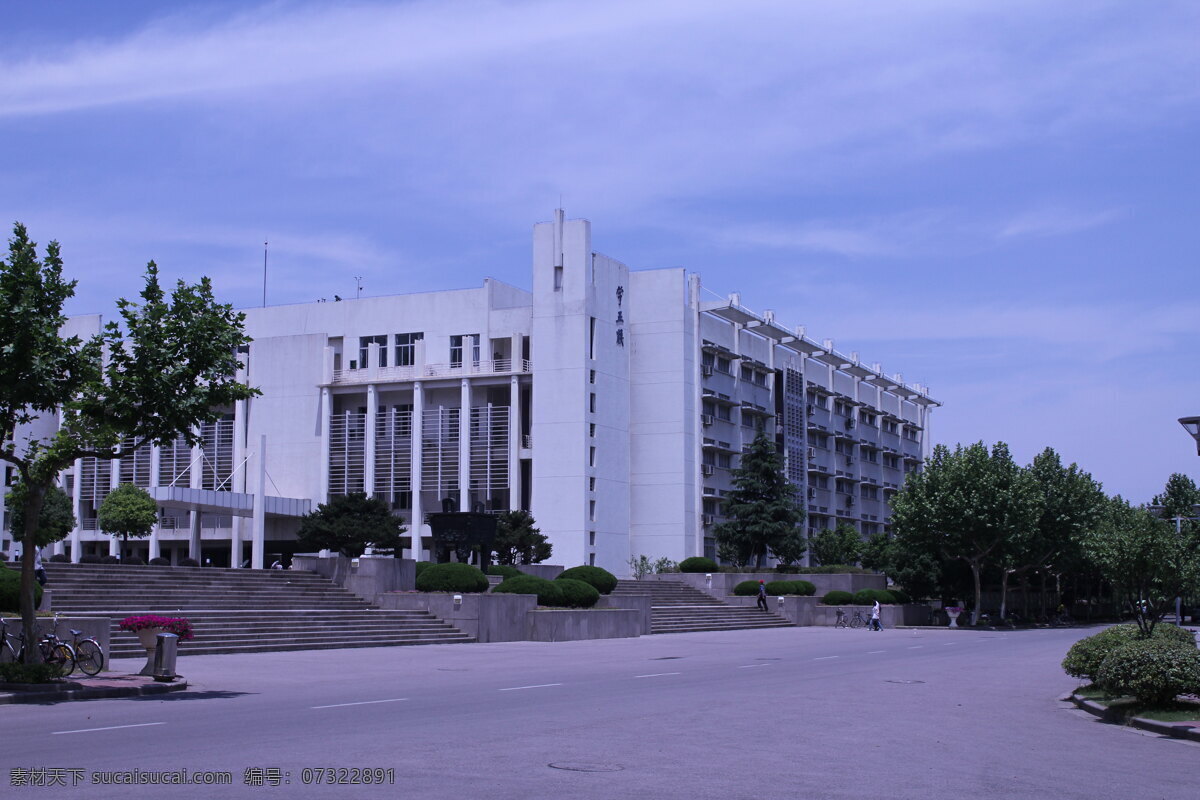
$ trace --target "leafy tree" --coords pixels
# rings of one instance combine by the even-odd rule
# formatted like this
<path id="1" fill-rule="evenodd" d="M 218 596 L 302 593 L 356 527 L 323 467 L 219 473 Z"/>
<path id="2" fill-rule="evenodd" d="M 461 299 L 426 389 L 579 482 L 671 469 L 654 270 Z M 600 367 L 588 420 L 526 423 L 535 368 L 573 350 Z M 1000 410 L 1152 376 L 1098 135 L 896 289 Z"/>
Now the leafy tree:
<path id="1" fill-rule="evenodd" d="M 1036 484 L 1040 508 L 1036 523 L 1027 534 L 1010 540 L 998 557 L 1001 568 L 1001 596 L 1000 617 L 1005 618 L 1008 582 L 1012 576 L 1047 567 L 1070 551 L 1086 532 L 1094 527 L 1102 514 L 1106 498 L 1099 484 L 1075 464 L 1064 468 L 1058 454 L 1051 448 L 1047 448 L 1036 456 L 1027 471 Z"/>
<path id="2" fill-rule="evenodd" d="M 398 518 L 392 514 L 386 501 L 379 498 L 368 498 L 365 493 L 358 492 L 335 497 L 325 504 L 319 504 L 317 509 L 301 518 L 297 540 L 300 548 L 318 550 L 336 550 L 343 556 L 354 558 L 361 556 L 367 547 L 385 551 L 394 550 L 400 546 L 400 538 L 405 529 Z"/>
<path id="3" fill-rule="evenodd" d="M 23 224 L 15 224 L 7 258 L 0 265 L 0 399 L 0 459 L 14 465 L 27 490 L 22 505 L 24 529 L 13 532 L 15 539 L 34 544 L 45 497 L 61 471 L 81 457 L 122 458 L 138 448 L 171 443 L 181 434 L 190 445 L 200 444 L 197 425 L 218 419 L 222 408 L 258 393 L 237 381 L 238 349 L 249 341 L 243 330 L 243 315 L 215 302 L 208 278 L 192 286 L 179 281 L 169 298 L 160 286 L 155 262 L 148 263 L 140 303 L 118 299 L 118 317 L 89 339 L 58 335 L 67 319 L 62 306 L 74 293 L 75 281 L 64 280 L 60 246 L 51 241 L 40 260 Z M 24 547 L 20 594 L 23 635 L 34 642 L 33 547 Z M 31 433 L 45 426 L 54 432 L 41 438 Z M 38 648 L 27 648 L 27 660 L 37 660 Z"/>
<path id="4" fill-rule="evenodd" d="M 804 539 L 800 527 L 805 515 L 793 487 L 784 476 L 782 459 L 774 442 L 760 432 L 750 447 L 742 456 L 739 465 L 733 472 L 732 480 L 734 488 L 726 504 L 727 521 L 716 526 L 714 532 L 720 557 L 741 566 L 753 560 L 759 568 L 769 551 L 786 564 L 796 560 L 803 552 Z"/>
<path id="5" fill-rule="evenodd" d="M 822 565 L 852 565 L 858 562 L 862 554 L 863 542 L 858 531 L 850 524 L 841 521 L 834 529 L 825 529 L 811 539 L 812 556 Z"/>
<path id="6" fill-rule="evenodd" d="M 493 548 L 499 564 L 506 565 L 515 565 L 539 563 L 549 559 L 552 553 L 552 546 L 547 537 L 541 534 L 532 515 L 527 510 L 512 510 L 497 515 L 497 528 Z"/>
<path id="7" fill-rule="evenodd" d="M 937 446 L 923 471 L 909 476 L 904 486 L 892 499 L 893 528 L 902 552 L 927 562 L 937 559 L 962 561 L 970 568 L 974 592 L 973 624 L 980 610 L 982 574 L 986 566 L 1000 564 L 1007 548 L 1019 548 L 1021 540 L 1030 535 L 1040 513 L 1040 503 L 1036 483 L 1030 475 L 1013 461 L 1006 445 L 999 442 L 990 450 L 980 442 L 966 447 L 960 445 L 952 452 L 943 445 Z"/>
<path id="8" fill-rule="evenodd" d="M 58 485 L 51 485 L 46 491 L 35 530 L 33 542 L 35 547 L 40 548 L 45 547 L 66 537 L 76 524 L 71 498 Z M 6 496 L 6 503 L 10 511 L 10 528 L 14 533 L 25 530 L 24 520 L 26 492 L 24 484 L 18 482 Z"/>
<path id="9" fill-rule="evenodd" d="M 1096 528 L 1085 535 L 1083 549 L 1131 610 L 1143 636 L 1150 636 L 1172 599 L 1200 579 L 1200 558 L 1194 545 L 1188 538 L 1178 534 L 1173 524 L 1157 518 L 1144 508 L 1133 506 L 1118 495 L 1107 502 L 1106 512 Z"/>
<path id="10" fill-rule="evenodd" d="M 130 483 L 123 483 L 109 493 L 102 502 L 97 514 L 99 528 L 107 534 L 121 537 L 123 545 L 127 545 L 129 537 L 144 538 L 150 534 L 157 519 L 157 504 L 147 491 Z"/>
<path id="11" fill-rule="evenodd" d="M 1161 514 L 1163 519 L 1172 521 L 1177 525 L 1177 529 L 1192 537 L 1200 537 L 1200 520 L 1194 519 L 1200 516 L 1200 490 L 1189 476 L 1179 473 L 1174 473 L 1169 478 L 1163 492 L 1153 498 L 1152 505 L 1162 508 Z"/>

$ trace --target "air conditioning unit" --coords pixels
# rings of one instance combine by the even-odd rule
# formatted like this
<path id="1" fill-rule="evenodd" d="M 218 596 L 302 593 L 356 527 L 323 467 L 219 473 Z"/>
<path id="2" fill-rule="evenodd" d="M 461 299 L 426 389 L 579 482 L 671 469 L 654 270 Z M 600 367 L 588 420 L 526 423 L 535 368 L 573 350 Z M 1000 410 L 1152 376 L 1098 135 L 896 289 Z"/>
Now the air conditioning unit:
<path id="1" fill-rule="evenodd" d="M 847 496 L 846 501 L 846 508 L 853 507 L 855 504 L 855 498 L 852 496 Z"/>
<path id="2" fill-rule="evenodd" d="M 845 426 L 847 430 L 852 430 L 855 426 L 855 420 L 852 418 L 848 418 L 846 421 Z"/>
<path id="3" fill-rule="evenodd" d="M 848 467 L 853 466 L 854 461 L 852 456 L 847 455 L 845 459 L 845 465 Z"/>
<path id="4" fill-rule="evenodd" d="M 714 424 L 714 416 L 711 414 L 702 414 L 701 417 L 702 424 L 707 427 Z"/>
<path id="5" fill-rule="evenodd" d="M 702 514 L 702 521 L 703 525 L 708 526 L 714 523 L 714 514 Z"/>
<path id="6" fill-rule="evenodd" d="M 710 464 L 701 464 L 701 474 L 704 476 L 712 476 L 714 472 L 714 466 Z"/>
<path id="7" fill-rule="evenodd" d="M 807 491 L 808 492 L 807 496 L 811 499 L 816 497 L 816 488 L 810 486 Z"/>
<path id="8" fill-rule="evenodd" d="M 711 377 L 713 374 L 713 365 L 704 364 L 701 367 L 702 376 L 707 377 Z"/>
<path id="9" fill-rule="evenodd" d="M 817 454 L 815 447 L 809 447 L 807 453 L 809 459 L 815 459 Z"/>
<path id="10" fill-rule="evenodd" d="M 808 416 L 812 416 L 815 410 L 814 405 L 808 404 L 806 407 L 806 412 Z"/>

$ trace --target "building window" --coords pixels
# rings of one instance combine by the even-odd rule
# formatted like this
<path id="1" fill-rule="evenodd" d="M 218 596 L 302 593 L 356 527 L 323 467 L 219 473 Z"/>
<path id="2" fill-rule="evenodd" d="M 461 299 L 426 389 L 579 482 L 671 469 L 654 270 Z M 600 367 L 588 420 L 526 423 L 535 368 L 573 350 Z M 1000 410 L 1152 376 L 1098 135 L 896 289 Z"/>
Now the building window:
<path id="1" fill-rule="evenodd" d="M 596 423 L 589 423 L 589 438 L 595 438 L 596 434 Z"/>
<path id="2" fill-rule="evenodd" d="M 470 334 L 466 335 L 451 335 L 450 340 L 450 367 L 462 367 L 466 349 L 469 348 L 471 361 L 474 366 L 478 366 L 480 357 L 480 334 Z"/>
<path id="3" fill-rule="evenodd" d="M 588 558 L 589 560 L 588 566 L 595 566 L 595 552 L 589 554 Z"/>
<path id="4" fill-rule="evenodd" d="M 716 415 L 718 419 L 729 421 L 731 420 L 731 413 L 729 405 L 720 405 L 716 407 Z"/>
<path id="5" fill-rule="evenodd" d="M 423 340 L 423 332 L 412 332 L 408 333 L 401 333 L 395 334 L 395 357 L 394 362 L 396 366 L 413 366 L 415 363 L 415 345 L 417 341 Z"/>
<path id="6" fill-rule="evenodd" d="M 596 382 L 596 370 L 593 369 L 589 371 L 589 383 L 594 385 Z"/>
<path id="7" fill-rule="evenodd" d="M 594 492 L 596 488 L 596 479 L 594 476 L 588 478 L 589 484 L 589 491 Z"/>
<path id="8" fill-rule="evenodd" d="M 594 522 L 596 518 L 596 500 L 589 500 L 589 520 Z M 594 532 L 592 535 L 592 540 L 590 543 L 594 545 Z"/>
<path id="9" fill-rule="evenodd" d="M 876 415 L 866 411 L 860 411 L 859 416 L 859 421 L 867 425 L 876 426 Z"/>
<path id="10" fill-rule="evenodd" d="M 589 408 L 590 412 L 595 413 L 597 404 L 596 403 L 596 393 L 593 392 L 589 394 Z"/>
<path id="11" fill-rule="evenodd" d="M 589 466 L 594 467 L 596 464 L 596 447 L 592 445 L 589 449 Z"/>
<path id="12" fill-rule="evenodd" d="M 899 468 L 899 459 L 897 456 L 885 453 L 883 462 L 885 467 L 893 469 Z"/>
<path id="13" fill-rule="evenodd" d="M 729 358 L 721 357 L 717 357 L 716 362 L 716 369 L 722 373 L 731 374 L 732 363 Z"/>
<path id="14" fill-rule="evenodd" d="M 375 336 L 370 336 L 360 337 L 359 354 L 357 365 L 359 369 L 364 369 L 369 366 L 368 357 L 368 346 L 372 344 L 379 344 L 379 367 L 387 367 L 387 335 L 379 335 Z"/>
<path id="15" fill-rule="evenodd" d="M 766 387 L 767 383 L 767 373 L 759 371 L 756 371 L 754 377 L 754 382 L 758 385 Z"/>
<path id="16" fill-rule="evenodd" d="M 752 382 L 755 371 L 748 365 L 743 364 L 740 368 L 740 379 L 747 382 Z"/>
<path id="17" fill-rule="evenodd" d="M 729 469 L 731 465 L 731 456 L 727 453 L 718 453 L 716 456 L 716 466 L 726 469 Z"/>
<path id="18" fill-rule="evenodd" d="M 590 318 L 589 335 L 589 359 L 595 359 L 595 346 L 597 321 L 595 317 Z"/>
<path id="19" fill-rule="evenodd" d="M 561 291 L 563 288 L 563 282 L 564 268 L 561 266 L 554 266 L 554 285 L 553 287 L 555 291 Z"/>

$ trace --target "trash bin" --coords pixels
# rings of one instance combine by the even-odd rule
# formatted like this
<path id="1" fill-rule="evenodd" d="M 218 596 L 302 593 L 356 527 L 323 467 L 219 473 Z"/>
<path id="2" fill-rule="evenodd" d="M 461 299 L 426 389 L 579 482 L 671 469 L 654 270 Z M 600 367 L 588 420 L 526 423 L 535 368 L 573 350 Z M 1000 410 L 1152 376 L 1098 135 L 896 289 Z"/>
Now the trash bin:
<path id="1" fill-rule="evenodd" d="M 172 633 L 159 633 L 156 637 L 157 646 L 155 652 L 152 676 L 155 681 L 168 682 L 173 681 L 178 677 L 175 670 L 179 637 Z"/>

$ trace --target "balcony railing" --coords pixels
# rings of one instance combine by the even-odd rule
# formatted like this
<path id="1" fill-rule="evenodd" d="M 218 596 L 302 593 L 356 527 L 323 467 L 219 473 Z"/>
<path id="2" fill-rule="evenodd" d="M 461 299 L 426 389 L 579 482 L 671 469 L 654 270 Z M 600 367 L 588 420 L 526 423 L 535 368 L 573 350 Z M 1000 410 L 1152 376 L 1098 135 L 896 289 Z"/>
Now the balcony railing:
<path id="1" fill-rule="evenodd" d="M 427 364 L 420 368 L 413 366 L 396 366 L 388 367 L 333 370 L 333 384 L 358 384 L 376 382 L 414 381 L 425 378 L 450 377 L 459 377 L 467 375 L 497 375 L 532 372 L 532 362 L 527 359 L 494 359 L 475 362 L 432 364 Z"/>

